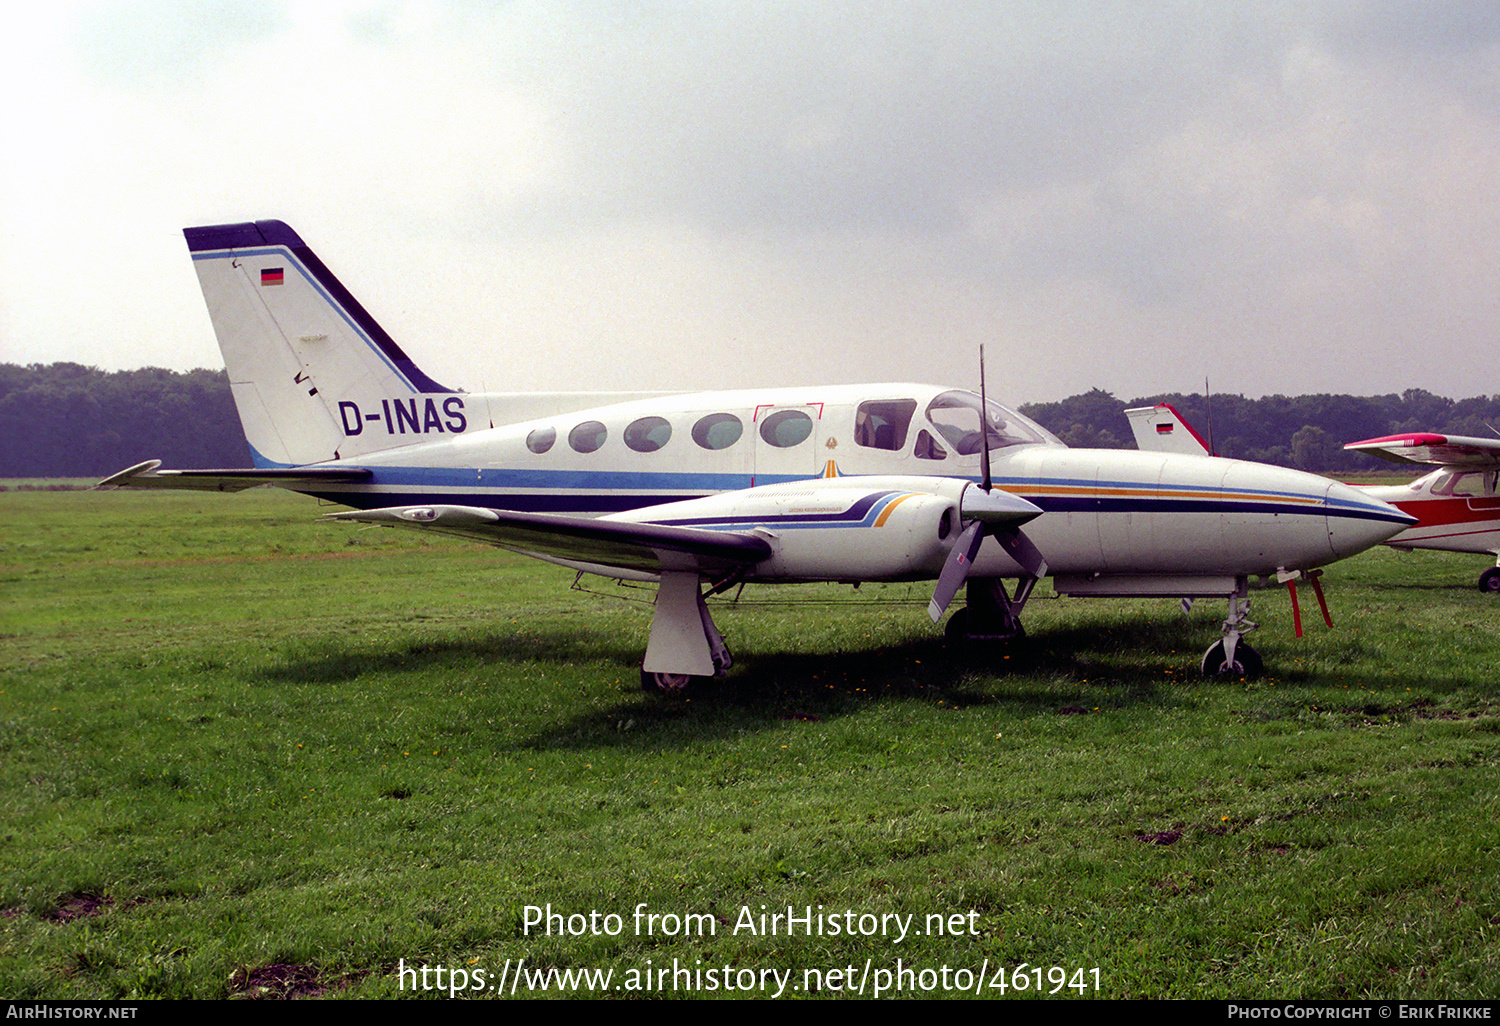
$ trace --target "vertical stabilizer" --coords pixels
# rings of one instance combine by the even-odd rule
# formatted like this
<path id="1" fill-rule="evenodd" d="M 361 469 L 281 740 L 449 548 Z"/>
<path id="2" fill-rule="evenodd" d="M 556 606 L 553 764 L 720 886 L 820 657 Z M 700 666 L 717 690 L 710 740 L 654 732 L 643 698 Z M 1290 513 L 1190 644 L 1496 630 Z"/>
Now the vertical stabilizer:
<path id="1" fill-rule="evenodd" d="M 1170 404 L 1162 403 L 1152 407 L 1142 407 L 1125 410 L 1139 450 L 1194 455 L 1212 455 L 1210 447 Z"/>
<path id="2" fill-rule="evenodd" d="M 244 429 L 258 467 L 293 466 L 343 459 L 463 433 L 470 426 L 464 395 L 437 384 L 414 364 L 291 228 L 278 220 L 184 229 L 226 366 Z"/>

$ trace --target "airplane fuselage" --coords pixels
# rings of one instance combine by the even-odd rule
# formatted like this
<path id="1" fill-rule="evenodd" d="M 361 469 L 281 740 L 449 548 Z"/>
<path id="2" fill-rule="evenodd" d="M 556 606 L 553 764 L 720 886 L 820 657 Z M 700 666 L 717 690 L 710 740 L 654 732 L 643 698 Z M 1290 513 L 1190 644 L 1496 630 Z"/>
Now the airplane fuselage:
<path id="1" fill-rule="evenodd" d="M 420 441 L 363 456 L 354 461 L 373 472 L 368 482 L 321 485 L 315 495 L 359 509 L 426 503 L 686 524 L 730 531 L 753 519 L 785 545 L 810 554 L 787 561 L 804 568 L 826 562 L 829 572 L 803 576 L 856 580 L 924 577 L 940 568 L 947 549 L 941 514 L 957 500 L 915 496 L 882 518 L 876 506 L 904 493 L 901 478 L 952 479 L 957 490 L 980 477 L 978 395 L 929 385 L 901 383 L 672 394 L 586 408 L 579 397 L 557 404 L 571 412 L 476 429 L 473 411 L 482 409 L 483 422 L 506 416 L 502 397 L 440 395 L 403 399 L 412 409 L 465 414 L 463 430 L 432 431 Z M 1314 475 L 1253 463 L 1181 454 L 1067 448 L 1032 421 L 990 402 L 994 485 L 1031 502 L 1043 512 L 1026 528 L 1055 575 L 1242 575 L 1317 567 L 1366 548 L 1393 531 L 1392 512 L 1360 491 Z M 1017 576 L 1023 570 L 991 540 L 975 560 L 975 574 Z M 797 482 L 836 477 L 847 487 L 819 486 L 816 510 L 801 508 L 783 494 Z M 911 554 L 892 560 L 891 536 L 899 529 L 912 534 Z M 759 568 L 749 579 L 780 579 L 774 561 Z M 859 548 L 884 554 L 880 560 L 858 558 Z M 736 493 L 718 505 L 712 496 Z"/>

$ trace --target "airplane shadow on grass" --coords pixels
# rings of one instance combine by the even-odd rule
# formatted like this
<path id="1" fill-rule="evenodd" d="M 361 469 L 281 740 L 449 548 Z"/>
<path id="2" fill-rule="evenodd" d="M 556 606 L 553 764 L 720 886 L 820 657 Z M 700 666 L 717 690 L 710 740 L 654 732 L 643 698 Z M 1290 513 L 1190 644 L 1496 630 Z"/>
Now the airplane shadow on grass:
<path id="1" fill-rule="evenodd" d="M 1099 617 L 1036 626 L 1028 638 L 1009 644 L 952 645 L 935 632 L 887 644 L 788 653 L 774 637 L 746 638 L 730 674 L 673 697 L 646 696 L 636 689 L 640 640 L 636 632 L 570 625 L 568 616 L 475 633 L 470 637 L 394 637 L 384 644 L 337 638 L 288 645 L 274 661 L 248 673 L 255 684 L 341 686 L 366 676 L 410 675 L 444 682 L 478 674 L 493 682 L 463 701 L 517 702 L 520 689 L 577 688 L 576 679 L 565 685 L 538 683 L 566 672 L 585 676 L 590 701 L 566 704 L 559 720 L 519 738 L 496 739 L 496 748 L 513 750 L 672 747 L 786 726 L 787 722 L 828 722 L 884 705 L 914 702 L 956 709 L 989 707 L 1039 717 L 1085 714 L 1097 706 L 1171 709 L 1196 703 L 1201 690 L 1243 686 L 1237 681 L 1201 678 L 1198 671 L 1199 651 L 1216 624 L 1210 616 Z M 1430 691 L 1436 681 L 1416 665 L 1360 677 L 1369 690 L 1402 695 L 1413 689 Z M 1311 681 L 1312 673 L 1297 666 L 1290 652 L 1270 656 L 1270 676 L 1292 686 Z M 1363 661 L 1361 640 L 1347 638 L 1348 656 Z M 1267 716 L 1293 715 L 1275 703 Z M 1447 714 L 1441 701 L 1423 716 Z M 600 702 L 599 690 L 615 692 Z"/>
<path id="2" fill-rule="evenodd" d="M 1111 703 L 1173 705 L 1185 700 L 1170 685 L 1213 686 L 1197 677 L 1197 652 L 1207 625 L 1203 620 L 1169 619 L 1155 623 L 1136 620 L 1039 628 L 1032 636 L 1012 643 L 950 644 L 939 634 L 865 648 L 789 653 L 768 638 L 743 645 L 728 676 L 693 687 L 681 696 L 655 697 L 638 692 L 639 638 L 602 629 L 580 630 L 553 621 L 520 625 L 513 631 L 488 631 L 469 638 L 394 638 L 386 645 L 331 639 L 290 645 L 274 663 L 252 672 L 255 682 L 278 685 L 340 685 L 362 677 L 395 674 L 450 675 L 488 668 L 500 671 L 496 689 L 548 686 L 506 680 L 504 667 L 600 667 L 599 677 L 618 689 L 618 699 L 586 710 L 523 741 L 519 748 L 661 743 L 680 721 L 692 720 L 692 737 L 767 728 L 789 721 L 824 721 L 855 714 L 875 703 L 940 701 L 950 708 L 989 706 L 1032 710 L 1038 715 L 1068 715 L 1083 711 L 1069 685 L 1108 690 Z M 621 733 L 621 722 L 631 722 L 632 731 Z"/>

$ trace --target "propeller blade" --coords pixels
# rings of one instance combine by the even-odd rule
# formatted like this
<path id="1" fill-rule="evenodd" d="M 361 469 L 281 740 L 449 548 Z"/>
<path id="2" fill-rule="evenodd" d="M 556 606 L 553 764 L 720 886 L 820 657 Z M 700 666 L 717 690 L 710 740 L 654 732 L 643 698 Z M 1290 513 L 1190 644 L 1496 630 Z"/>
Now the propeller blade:
<path id="1" fill-rule="evenodd" d="M 985 493 L 992 492 L 992 480 L 990 456 L 990 429 L 985 382 L 985 371 L 984 348 L 981 342 L 980 347 L 980 386 L 981 406 L 980 419 L 982 488 Z"/>
<path id="2" fill-rule="evenodd" d="M 1048 564 L 1033 542 L 1017 528 L 1009 528 L 994 532 L 996 538 L 1007 554 L 1025 569 L 1030 576 L 1037 579 L 1047 576 Z"/>
<path id="3" fill-rule="evenodd" d="M 937 623 L 960 587 L 966 581 L 974 557 L 982 543 L 984 525 L 977 521 L 968 525 L 955 541 L 942 569 L 932 598 L 929 603 L 928 612 L 933 622 Z"/>

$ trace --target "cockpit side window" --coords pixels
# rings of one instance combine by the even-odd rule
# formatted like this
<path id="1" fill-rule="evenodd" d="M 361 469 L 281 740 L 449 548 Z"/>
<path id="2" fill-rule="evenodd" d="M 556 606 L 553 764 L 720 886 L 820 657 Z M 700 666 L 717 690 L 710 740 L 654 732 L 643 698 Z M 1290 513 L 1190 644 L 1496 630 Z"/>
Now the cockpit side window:
<path id="1" fill-rule="evenodd" d="M 904 450 L 911 420 L 917 405 L 915 399 L 871 401 L 860 404 L 857 410 L 854 437 L 857 444 L 865 447 L 893 451 Z"/>
<path id="2" fill-rule="evenodd" d="M 549 426 L 536 429 L 530 432 L 526 440 L 526 445 L 531 452 L 538 454 L 543 454 L 549 451 L 555 442 L 556 438 L 556 429 Z"/>
<path id="3" fill-rule="evenodd" d="M 1496 473 L 1479 471 L 1457 472 L 1445 470 L 1434 476 L 1439 478 L 1432 483 L 1431 492 L 1436 495 L 1444 495 L 1466 498 L 1477 498 L 1495 495 L 1496 483 Z"/>
<path id="4" fill-rule="evenodd" d="M 959 390 L 939 394 L 926 406 L 926 415 L 943 439 L 961 456 L 979 453 L 982 443 L 980 416 L 981 403 L 979 395 Z M 1020 415 L 993 402 L 988 402 L 985 431 L 990 450 L 1021 444 L 1056 442 L 1055 438 Z"/>
<path id="5" fill-rule="evenodd" d="M 928 430 L 922 428 L 918 434 L 914 452 L 915 456 L 920 459 L 940 460 L 946 458 L 947 453 L 943 446 L 938 442 Z"/>

